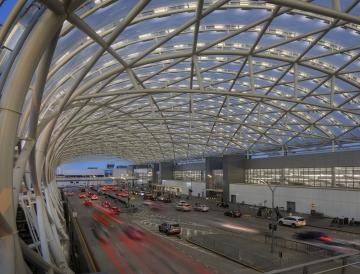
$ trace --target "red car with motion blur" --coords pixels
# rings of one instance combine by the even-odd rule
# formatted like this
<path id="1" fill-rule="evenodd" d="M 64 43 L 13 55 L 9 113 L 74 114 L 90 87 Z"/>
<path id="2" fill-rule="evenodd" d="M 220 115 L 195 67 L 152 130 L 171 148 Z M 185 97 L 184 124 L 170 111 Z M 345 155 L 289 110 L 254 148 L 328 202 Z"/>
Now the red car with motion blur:
<path id="1" fill-rule="evenodd" d="M 131 225 L 129 225 L 124 228 L 123 227 L 123 231 L 130 239 L 140 241 L 145 239 L 146 237 L 145 233 L 143 231 L 136 227 Z"/>
<path id="2" fill-rule="evenodd" d="M 89 207 L 93 205 L 92 201 L 88 199 L 84 200 L 83 204 L 84 206 Z"/>
<path id="3" fill-rule="evenodd" d="M 79 193 L 79 198 L 82 199 L 87 198 L 87 195 L 83 193 L 81 193 L 80 195 Z"/>
<path id="4" fill-rule="evenodd" d="M 116 206 L 112 206 L 114 207 L 110 207 L 112 208 L 110 209 L 112 214 L 117 215 L 119 215 L 120 211 L 121 212 L 119 208 Z"/>
<path id="5" fill-rule="evenodd" d="M 127 191 L 120 191 L 115 194 L 120 197 L 127 198 L 129 195 Z"/>
<path id="6" fill-rule="evenodd" d="M 110 202 L 106 200 L 102 202 L 101 206 L 105 208 L 110 208 Z"/>

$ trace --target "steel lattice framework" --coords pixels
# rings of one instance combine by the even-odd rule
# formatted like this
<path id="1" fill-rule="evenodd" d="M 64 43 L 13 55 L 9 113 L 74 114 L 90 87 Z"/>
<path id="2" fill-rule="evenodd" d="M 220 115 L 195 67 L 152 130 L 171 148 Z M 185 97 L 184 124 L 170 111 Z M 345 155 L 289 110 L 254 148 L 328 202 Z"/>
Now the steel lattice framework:
<path id="1" fill-rule="evenodd" d="M 57 162 L 85 154 L 114 154 L 139 162 L 174 159 L 216 154 L 278 150 L 354 142 L 358 142 L 358 89 L 359 85 L 358 64 L 359 50 L 358 35 L 357 0 L 346 4 L 335 1 L 327 7 L 314 2 L 288 1 L 204 1 L 193 2 L 171 1 L 143 1 L 140 9 L 127 1 L 98 1 L 94 3 L 87 3 L 69 16 L 61 31 L 57 49 L 48 78 L 40 118 L 59 114 L 50 145 Z M 57 13 L 63 12 L 53 2 L 44 1 Z M 114 20 L 101 21 L 110 9 Z"/>
<path id="2" fill-rule="evenodd" d="M 45 187 L 47 195 L 58 202 L 59 196 L 54 185 L 54 169 L 59 163 L 78 156 L 93 154 L 114 155 L 137 162 L 150 162 L 213 155 L 282 151 L 341 145 L 348 146 L 359 144 L 360 30 L 360 0 L 270 0 L 266 1 L 228 0 L 207 1 L 119 0 L 72 1 L 49 0 L 33 1 L 19 0 L 0 30 L 0 173 L 2 177 L 0 184 L 0 197 L 14 196 L 0 205 L 0 250 L 15 249 L 17 255 L 3 254 L 0 260 L 4 273 L 12 273 L 18 267 L 23 274 L 20 252 L 21 245 L 15 232 L 15 215 L 20 188 L 25 173 L 25 182 L 35 190 L 38 220 L 37 225 L 42 255 L 47 263 L 43 264 L 43 269 L 58 272 L 68 270 L 64 255 L 57 253 L 60 235 L 65 239 L 59 202 L 51 204 L 42 197 L 41 188 Z M 45 203 L 56 217 L 49 221 L 44 209 Z M 51 238 L 50 252 L 46 235 Z M 49 229 L 51 221 L 57 229 Z"/>
<path id="3" fill-rule="evenodd" d="M 59 0 L 44 0 L 43 4 L 57 14 L 66 16 L 58 41 L 45 86 L 39 121 L 40 125 L 54 121 L 49 149 L 53 165 L 82 154 L 112 154 L 138 162 L 144 162 L 229 153 L 287 150 L 326 145 L 357 143 L 359 138 L 358 90 L 359 86 L 359 12 L 358 1 L 285 1 L 138 1 L 87 1 L 69 13 Z M 27 136 L 27 129 L 25 120 L 19 136 Z M 30 108 L 31 104 L 24 104 L 24 113 Z"/>

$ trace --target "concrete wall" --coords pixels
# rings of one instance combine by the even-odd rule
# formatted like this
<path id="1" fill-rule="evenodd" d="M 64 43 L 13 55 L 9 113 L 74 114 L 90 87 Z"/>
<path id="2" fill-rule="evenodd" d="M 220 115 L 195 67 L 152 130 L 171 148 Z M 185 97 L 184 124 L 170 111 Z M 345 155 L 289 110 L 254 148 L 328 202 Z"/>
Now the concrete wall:
<path id="1" fill-rule="evenodd" d="M 170 180 L 174 179 L 173 174 L 174 166 L 173 162 L 160 162 L 159 165 L 159 181 L 162 182 L 162 180 Z"/>
<path id="2" fill-rule="evenodd" d="M 163 180 L 162 183 L 164 186 L 173 187 L 177 187 L 181 189 L 181 194 L 188 195 L 188 191 L 191 187 L 192 191 L 193 189 L 192 196 L 196 196 L 200 195 L 201 196 L 206 194 L 206 186 L 204 182 L 191 182 L 187 181 L 171 180 Z"/>
<path id="3" fill-rule="evenodd" d="M 360 191 L 331 189 L 310 188 L 290 187 L 277 187 L 275 193 L 275 206 L 284 207 L 286 210 L 287 201 L 292 201 L 296 203 L 296 211 L 309 214 L 311 209 L 311 205 L 314 204 L 315 210 L 331 217 L 346 217 L 360 219 Z M 267 186 L 263 185 L 230 184 L 230 195 L 236 195 L 237 204 L 243 201 L 248 204 L 260 205 L 264 205 L 264 201 L 267 199 L 266 206 L 271 207 L 271 193 Z"/>

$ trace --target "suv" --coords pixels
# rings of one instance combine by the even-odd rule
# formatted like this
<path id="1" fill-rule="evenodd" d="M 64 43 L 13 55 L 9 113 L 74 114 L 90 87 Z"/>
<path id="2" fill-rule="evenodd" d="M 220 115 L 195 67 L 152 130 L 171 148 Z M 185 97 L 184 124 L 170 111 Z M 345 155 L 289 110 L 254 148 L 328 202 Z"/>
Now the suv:
<path id="1" fill-rule="evenodd" d="M 179 224 L 177 224 L 163 223 L 159 225 L 159 232 L 165 233 L 167 235 L 172 235 L 179 234 L 181 233 L 181 229 Z"/>
<path id="2" fill-rule="evenodd" d="M 186 212 L 191 211 L 192 207 L 191 204 L 188 203 L 184 201 L 180 201 L 176 206 L 176 210 L 182 211 Z"/>
<path id="3" fill-rule="evenodd" d="M 196 211 L 207 212 L 209 211 L 209 207 L 207 205 L 203 204 L 195 204 L 194 210 Z"/>
<path id="4" fill-rule="evenodd" d="M 280 218 L 278 222 L 279 225 L 287 225 L 295 228 L 296 227 L 306 226 L 306 222 L 304 218 L 299 216 L 287 216 L 289 217 Z"/>

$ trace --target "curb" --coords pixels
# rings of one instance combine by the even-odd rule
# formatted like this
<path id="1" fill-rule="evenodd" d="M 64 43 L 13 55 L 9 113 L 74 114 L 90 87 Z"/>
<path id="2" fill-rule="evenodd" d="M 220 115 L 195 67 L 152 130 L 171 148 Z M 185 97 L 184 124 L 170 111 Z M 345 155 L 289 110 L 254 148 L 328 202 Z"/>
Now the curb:
<path id="1" fill-rule="evenodd" d="M 266 272 L 253 266 L 248 264 L 248 263 L 241 261 L 235 259 L 223 254 L 219 252 L 204 246 L 190 240 L 191 239 L 185 238 L 186 241 L 190 243 L 200 247 L 214 253 L 218 255 L 234 262 L 242 265 L 246 267 L 254 270 L 261 273 L 265 273 Z"/>

